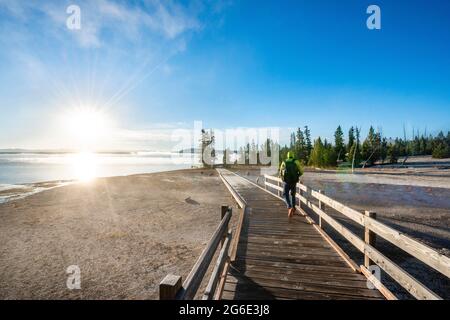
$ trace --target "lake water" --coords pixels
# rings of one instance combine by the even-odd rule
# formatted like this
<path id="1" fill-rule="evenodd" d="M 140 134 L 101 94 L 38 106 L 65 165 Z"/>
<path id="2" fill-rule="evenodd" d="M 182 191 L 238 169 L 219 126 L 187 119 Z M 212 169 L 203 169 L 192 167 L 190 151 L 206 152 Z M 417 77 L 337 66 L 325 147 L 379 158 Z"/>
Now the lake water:
<path id="1" fill-rule="evenodd" d="M 10 185 L 48 181 L 75 180 L 87 180 L 98 177 L 120 176 L 133 174 L 157 172 L 190 168 L 199 163 L 194 154 L 185 154 L 181 155 L 177 153 L 163 152 L 131 152 L 129 153 L 0 153 L 0 189 Z"/>

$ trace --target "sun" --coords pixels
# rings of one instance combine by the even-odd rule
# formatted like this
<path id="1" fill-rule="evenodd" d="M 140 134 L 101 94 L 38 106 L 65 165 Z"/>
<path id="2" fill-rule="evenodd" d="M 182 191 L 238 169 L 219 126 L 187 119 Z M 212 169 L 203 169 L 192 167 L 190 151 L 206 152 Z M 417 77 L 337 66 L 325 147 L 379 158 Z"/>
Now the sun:
<path id="1" fill-rule="evenodd" d="M 104 110 L 91 106 L 86 106 L 67 108 L 64 112 L 60 114 L 59 124 L 65 134 L 63 135 L 66 140 L 65 144 L 72 152 L 67 156 L 70 169 L 75 179 L 84 182 L 89 182 L 96 178 L 99 173 L 100 166 L 99 159 L 97 152 L 101 150 L 105 150 L 111 141 L 114 134 L 114 128 L 112 120 Z"/>
<path id="2" fill-rule="evenodd" d="M 106 136 L 109 126 L 109 120 L 106 114 L 102 110 L 92 107 L 84 106 L 82 107 L 72 109 L 66 112 L 63 123 L 70 136 L 81 149 L 90 149 L 98 147 L 94 144 L 101 142 L 99 141 Z"/>

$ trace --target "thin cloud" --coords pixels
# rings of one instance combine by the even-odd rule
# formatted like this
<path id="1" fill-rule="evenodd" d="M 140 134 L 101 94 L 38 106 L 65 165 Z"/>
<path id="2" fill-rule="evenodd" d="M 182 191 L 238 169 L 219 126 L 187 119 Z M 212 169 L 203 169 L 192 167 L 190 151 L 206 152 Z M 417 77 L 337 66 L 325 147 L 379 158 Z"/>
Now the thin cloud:
<path id="1" fill-rule="evenodd" d="M 96 47 L 106 44 L 105 37 L 106 32 L 125 37 L 130 41 L 140 41 L 143 34 L 150 33 L 161 36 L 167 40 L 172 40 L 190 31 L 201 30 L 201 25 L 199 18 L 200 12 L 170 1 L 144 1 L 144 6 L 132 5 L 127 3 L 108 0 L 100 0 L 96 1 L 77 1 L 81 10 L 82 26 L 81 30 L 74 32 L 81 47 Z M 43 3 L 32 1 L 26 1 L 0 0 L 0 10 L 5 10 L 20 23 L 24 20 L 35 15 L 44 15 L 46 21 L 39 21 L 48 27 L 52 27 L 65 32 L 65 23 L 68 16 L 65 10 L 70 3 L 57 1 Z"/>

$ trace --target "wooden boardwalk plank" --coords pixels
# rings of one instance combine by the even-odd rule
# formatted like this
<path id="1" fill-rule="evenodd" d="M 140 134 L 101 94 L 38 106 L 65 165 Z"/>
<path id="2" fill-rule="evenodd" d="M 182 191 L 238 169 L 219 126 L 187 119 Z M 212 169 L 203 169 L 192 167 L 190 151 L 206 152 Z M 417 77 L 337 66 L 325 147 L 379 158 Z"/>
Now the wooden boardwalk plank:
<path id="1" fill-rule="evenodd" d="M 361 296 L 371 298 L 378 298 L 379 296 L 376 290 L 369 290 L 367 287 L 361 286 L 361 281 L 350 284 L 347 280 L 347 282 L 341 280 L 333 281 L 322 281 L 322 279 L 301 279 L 295 280 L 282 278 L 274 279 L 270 279 L 263 277 L 251 276 L 253 277 L 248 277 L 241 275 L 235 275 L 237 276 L 230 275 L 227 283 L 239 285 L 245 284 L 252 285 L 258 285 L 264 287 L 278 288 L 299 290 L 311 292 L 315 292 L 335 294 L 342 294 L 350 296 Z"/>
<path id="2" fill-rule="evenodd" d="M 225 170 L 219 170 L 223 177 L 242 198 L 246 203 L 248 209 L 247 214 L 244 218 L 241 233 L 239 238 L 236 259 L 229 269 L 222 296 L 224 300 L 233 299 L 342 299 L 348 300 L 357 299 L 385 299 L 378 290 L 368 290 L 366 277 L 354 272 L 337 252 L 305 218 L 297 215 L 289 220 L 287 216 L 287 209 L 282 201 L 260 189 L 243 178 Z"/>

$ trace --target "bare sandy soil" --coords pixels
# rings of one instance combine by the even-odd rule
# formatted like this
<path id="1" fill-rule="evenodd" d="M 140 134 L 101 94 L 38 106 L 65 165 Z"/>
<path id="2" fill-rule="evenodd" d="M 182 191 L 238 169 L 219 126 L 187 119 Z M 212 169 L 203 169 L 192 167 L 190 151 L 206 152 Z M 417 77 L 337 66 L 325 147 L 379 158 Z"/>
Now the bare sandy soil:
<path id="1" fill-rule="evenodd" d="M 334 199 L 359 211 L 371 210 L 377 212 L 377 219 L 390 226 L 430 246 L 445 255 L 450 257 L 450 169 L 445 168 L 447 162 L 441 161 L 437 168 L 433 165 L 427 166 L 420 160 L 420 166 L 410 165 L 404 168 L 388 168 L 382 167 L 359 170 L 354 174 L 347 172 L 328 170 L 307 170 L 301 179 L 303 183 L 317 190 L 321 190 Z M 379 238 L 377 244 L 377 248 L 437 293 L 446 299 L 450 299 L 450 279 L 431 269 L 397 248 Z M 357 263 L 362 263 L 362 255 L 344 240 L 337 235 L 330 227 L 326 227 L 326 231 L 346 250 Z M 263 186 L 264 180 L 260 175 L 259 169 L 247 168 L 234 171 Z M 362 229 L 341 214 L 328 210 L 330 214 L 362 237 Z M 408 297 L 401 289 L 388 279 L 389 287 L 400 296 L 404 298 Z"/>
<path id="2" fill-rule="evenodd" d="M 234 204 L 227 190 L 214 171 L 202 170 L 185 170 L 171 172 L 99 179 L 90 183 L 69 185 L 49 190 L 0 205 L 0 299 L 157 299 L 159 282 L 169 273 L 179 274 L 185 278 L 208 241 L 220 220 L 220 206 Z M 81 271 L 81 290 L 68 290 L 66 286 L 67 277 L 66 268 L 71 265 L 78 265 Z"/>

